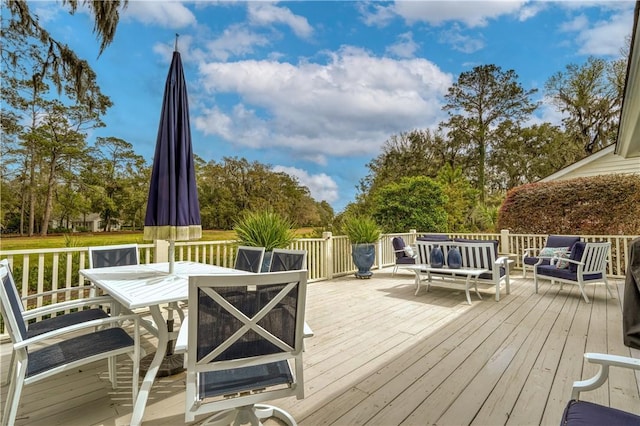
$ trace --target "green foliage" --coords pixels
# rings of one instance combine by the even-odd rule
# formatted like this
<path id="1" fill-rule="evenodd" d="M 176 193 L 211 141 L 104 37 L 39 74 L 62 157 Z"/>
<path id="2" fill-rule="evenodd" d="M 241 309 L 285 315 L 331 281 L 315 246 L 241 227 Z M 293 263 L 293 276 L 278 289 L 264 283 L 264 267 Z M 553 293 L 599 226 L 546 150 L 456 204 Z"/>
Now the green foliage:
<path id="1" fill-rule="evenodd" d="M 426 232 L 447 232 L 447 213 L 444 206 L 448 202 L 440 184 L 427 177 L 420 176 L 418 177 L 404 177 L 396 183 L 391 183 L 379 189 L 373 196 L 373 216 L 386 232 L 405 232 L 409 229 L 416 229 Z"/>
<path id="2" fill-rule="evenodd" d="M 546 182 L 524 185 L 509 191 L 499 213 L 498 227 L 518 233 L 561 234 L 640 235 L 640 175 L 604 175 L 551 182 Z"/>
<path id="3" fill-rule="evenodd" d="M 479 192 L 481 204 L 485 202 L 487 191 L 487 167 L 493 147 L 500 145 L 506 132 L 505 126 L 516 127 L 516 123 L 526 120 L 537 106 L 530 98 L 536 89 L 525 91 L 519 82 L 517 74 L 512 70 L 504 71 L 498 66 L 492 64 L 474 67 L 472 71 L 462 72 L 445 97 L 447 102 L 443 109 L 449 111 L 450 119 L 445 125 L 450 131 L 450 138 L 455 141 L 466 141 L 468 152 L 476 154 L 472 166 L 476 174 L 476 188 Z"/>
<path id="4" fill-rule="evenodd" d="M 447 227 L 449 232 L 465 232 L 469 230 L 469 217 L 477 197 L 477 193 L 463 173 L 460 167 L 453 168 L 450 164 L 446 164 L 440 171 L 438 175 L 437 180 L 447 201 L 443 206 L 447 214 Z"/>
<path id="5" fill-rule="evenodd" d="M 344 217 L 342 225 L 342 230 L 349 238 L 352 244 L 371 244 L 377 242 L 380 237 L 381 231 L 374 219 L 369 216 L 350 216 Z"/>
<path id="6" fill-rule="evenodd" d="M 295 238 L 295 235 L 292 224 L 289 220 L 277 213 L 269 210 L 262 210 L 253 212 L 246 212 L 236 224 L 234 228 L 241 245 L 257 247 L 265 247 L 265 251 L 271 251 L 275 248 L 287 248 Z"/>
<path id="7" fill-rule="evenodd" d="M 580 65 L 574 64 L 567 65 L 564 71 L 553 74 L 545 84 L 546 93 L 553 103 L 563 114 L 563 123 L 570 140 L 575 141 L 586 154 L 590 154 L 603 148 L 615 142 L 623 96 L 626 71 L 626 58 L 610 61 L 601 58 L 589 57 L 586 62 Z"/>

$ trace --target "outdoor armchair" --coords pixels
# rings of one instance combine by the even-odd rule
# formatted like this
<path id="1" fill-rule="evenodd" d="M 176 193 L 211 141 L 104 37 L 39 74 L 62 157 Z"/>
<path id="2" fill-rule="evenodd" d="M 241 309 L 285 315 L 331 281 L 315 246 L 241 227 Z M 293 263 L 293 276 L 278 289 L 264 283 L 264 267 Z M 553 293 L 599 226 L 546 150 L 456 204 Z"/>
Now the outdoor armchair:
<path id="1" fill-rule="evenodd" d="M 108 359 L 109 375 L 113 388 L 117 386 L 116 361 L 115 356 L 128 353 L 133 359 L 132 376 L 132 400 L 136 399 L 138 388 L 139 362 L 140 354 L 138 316 L 110 317 L 83 322 L 33 336 L 29 335 L 29 324 L 25 323 L 20 307 L 21 303 L 14 290 L 14 285 L 6 260 L 0 263 L 0 308 L 6 329 L 12 341 L 12 354 L 15 364 L 11 370 L 11 377 L 2 418 L 2 425 L 14 425 L 23 387 L 61 372 L 68 371 L 99 360 Z M 123 329 L 114 325 L 124 319 L 134 321 L 133 338 Z M 85 330 L 92 330 L 87 333 L 79 334 Z"/>
<path id="2" fill-rule="evenodd" d="M 565 252 L 570 252 L 574 244 L 580 241 L 580 237 L 576 236 L 554 235 L 549 235 L 543 248 L 530 248 L 524 250 L 522 258 L 523 278 L 526 278 L 527 268 L 533 269 L 538 262 L 543 265 L 548 265 L 550 260 L 555 254 L 559 253 L 563 248 Z"/>
<path id="3" fill-rule="evenodd" d="M 571 399 L 565 408 L 561 422 L 561 426 L 590 426 L 613 425 L 640 425 L 640 416 L 614 408 L 590 402 L 579 400 L 581 392 L 597 389 L 607 381 L 610 367 L 621 367 L 636 371 L 640 370 L 640 360 L 628 357 L 596 353 L 585 353 L 584 357 L 588 361 L 599 365 L 599 370 L 594 377 L 573 383 Z M 616 386 L 612 382 L 609 386 Z"/>
<path id="4" fill-rule="evenodd" d="M 408 265 L 415 264 L 416 262 L 417 253 L 414 253 L 412 247 L 407 245 L 406 244 L 403 238 L 398 236 L 392 239 L 392 243 L 396 259 L 392 275 L 395 275 L 400 265 Z"/>
<path id="5" fill-rule="evenodd" d="M 50 297 L 62 292 L 68 292 L 70 289 L 62 289 L 30 295 L 24 298 L 20 298 L 8 260 L 4 259 L 0 261 L 3 283 L 5 290 L 15 302 L 13 308 L 16 314 L 20 316 L 22 324 L 27 325 L 26 337 L 31 338 L 73 325 L 100 319 L 109 318 L 107 312 L 99 306 L 110 305 L 114 300 L 107 296 L 74 299 L 56 303 L 52 303 L 41 307 L 27 310 L 24 303 L 33 298 L 40 297 Z M 15 362 L 13 352 L 9 367 L 5 384 L 10 382 Z M 59 312 L 65 312 L 62 316 Z"/>
<path id="6" fill-rule="evenodd" d="M 613 299 L 614 295 L 609 285 L 606 273 L 606 268 L 611 246 L 609 242 L 592 243 L 577 242 L 573 247 L 569 258 L 557 256 L 552 258 L 549 264 L 542 264 L 542 258 L 534 268 L 534 280 L 536 294 L 538 291 L 538 281 L 541 279 L 551 280 L 552 284 L 558 281 L 561 285 L 561 290 L 564 283 L 574 284 L 578 285 L 581 293 L 585 301 L 589 304 L 589 299 L 584 289 L 584 285 L 588 283 L 604 282 L 609 293 Z"/>

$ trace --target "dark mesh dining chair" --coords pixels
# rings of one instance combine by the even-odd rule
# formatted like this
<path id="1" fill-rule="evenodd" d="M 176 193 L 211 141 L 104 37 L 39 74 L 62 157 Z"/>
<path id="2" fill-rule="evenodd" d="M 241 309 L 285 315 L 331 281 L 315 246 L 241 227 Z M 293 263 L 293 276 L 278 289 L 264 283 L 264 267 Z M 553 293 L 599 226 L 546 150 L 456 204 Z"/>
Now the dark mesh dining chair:
<path id="1" fill-rule="evenodd" d="M 60 327 L 46 335 L 29 335 L 30 324 L 25 323 L 21 310 L 21 302 L 17 295 L 8 262 L 4 259 L 0 264 L 0 309 L 6 329 L 11 339 L 12 347 L 12 356 L 11 377 L 2 418 L 2 425 L 14 425 L 20 404 L 20 398 L 23 387 L 62 372 L 70 370 L 77 370 L 82 366 L 103 359 L 108 359 L 109 375 L 113 388 L 117 387 L 116 356 L 127 353 L 133 359 L 132 378 L 132 399 L 135 403 L 138 390 L 139 362 L 140 355 L 139 324 L 137 316 L 113 317 L 102 318 L 82 323 L 89 332 L 78 335 L 83 329 L 77 324 L 71 327 Z M 114 325 L 122 319 L 134 320 L 133 337 L 120 327 Z M 102 328 L 94 331 L 98 327 Z"/>
<path id="2" fill-rule="evenodd" d="M 272 253 L 271 261 L 269 269 L 269 272 L 274 272 L 298 270 L 306 269 L 306 264 L 307 250 L 296 250 L 274 249 Z"/>
<path id="3" fill-rule="evenodd" d="M 275 399 L 292 396 L 302 399 L 304 395 L 303 370 L 303 333 L 306 296 L 307 270 L 260 274 L 191 276 L 189 280 L 189 303 L 191 320 L 188 328 L 185 422 L 192 422 L 197 415 L 215 413 L 206 424 L 234 424 L 242 422 L 258 424 L 262 418 L 275 417 L 289 425 L 296 425 L 295 420 L 285 410 L 263 403 Z"/>
<path id="4" fill-rule="evenodd" d="M 126 244 L 122 245 L 113 245 L 89 247 L 89 268 L 98 268 L 116 266 L 136 265 L 139 264 L 139 252 L 137 244 Z"/>
<path id="5" fill-rule="evenodd" d="M 261 271 L 263 261 L 265 252 L 265 247 L 257 247 L 239 246 L 235 260 L 234 269 L 257 273 Z"/>

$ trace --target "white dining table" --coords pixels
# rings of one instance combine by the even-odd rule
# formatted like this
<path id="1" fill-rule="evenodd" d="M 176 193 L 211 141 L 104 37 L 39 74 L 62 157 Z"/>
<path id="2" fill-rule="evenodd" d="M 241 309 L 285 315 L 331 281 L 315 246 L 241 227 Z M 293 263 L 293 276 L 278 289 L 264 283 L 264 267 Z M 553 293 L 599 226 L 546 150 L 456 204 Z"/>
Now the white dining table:
<path id="1" fill-rule="evenodd" d="M 187 300 L 189 275 L 249 274 L 249 272 L 207 264 L 185 261 L 174 262 L 174 273 L 169 275 L 169 263 L 157 263 L 86 269 L 80 269 L 80 274 L 112 297 L 126 310 L 131 311 L 142 308 L 148 308 L 153 319 L 155 330 L 151 330 L 158 338 L 157 349 L 154 357 L 146 373 L 136 399 L 130 425 L 137 426 L 141 424 L 149 394 L 163 359 L 166 353 L 167 344 L 170 338 L 166 322 L 162 314 L 161 305 Z M 147 320 L 147 328 L 152 327 Z"/>

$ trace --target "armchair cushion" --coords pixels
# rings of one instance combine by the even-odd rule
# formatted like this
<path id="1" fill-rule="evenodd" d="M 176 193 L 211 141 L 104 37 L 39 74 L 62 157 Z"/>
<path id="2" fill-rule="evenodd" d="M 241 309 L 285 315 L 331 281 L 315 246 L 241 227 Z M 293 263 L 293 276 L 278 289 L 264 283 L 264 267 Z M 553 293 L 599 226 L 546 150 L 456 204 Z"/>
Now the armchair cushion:
<path id="1" fill-rule="evenodd" d="M 407 257 L 405 250 L 406 245 L 402 237 L 395 237 L 392 239 L 392 243 L 396 257 L 397 261 L 404 257 Z"/>
<path id="2" fill-rule="evenodd" d="M 573 246 L 580 241 L 580 237 L 575 236 L 553 235 L 549 235 L 546 242 L 545 247 L 540 250 L 539 256 L 553 256 L 557 253 L 552 252 L 554 248 L 568 248 L 569 251 L 572 251 Z M 526 256 L 522 259 L 525 265 L 535 265 L 539 260 L 539 258 L 535 256 Z M 547 265 L 550 263 L 548 259 L 543 259 L 540 265 Z M 544 251 L 548 249 L 551 250 Z"/>
<path id="3" fill-rule="evenodd" d="M 560 424 L 563 426 L 571 426 L 575 425 L 586 426 L 617 425 L 625 425 L 638 424 L 640 420 L 639 416 L 613 408 L 600 405 L 584 401 L 571 400 L 565 408 L 562 420 Z"/>
<path id="4" fill-rule="evenodd" d="M 577 271 L 571 271 L 571 269 L 562 268 L 558 268 L 554 265 L 539 265 L 537 268 L 537 274 L 552 277 L 565 279 L 573 281 L 577 281 Z M 602 280 L 602 273 L 596 273 L 594 274 L 587 274 L 583 275 L 583 281 L 596 280 Z M 571 266 L 575 266 L 573 263 Z"/>
<path id="5" fill-rule="evenodd" d="M 584 251 L 586 244 L 585 242 L 576 242 L 572 248 L 571 253 L 570 259 L 573 260 L 580 261 L 584 253 Z M 572 262 L 569 266 L 569 271 L 573 272 L 577 272 L 578 265 Z"/>

